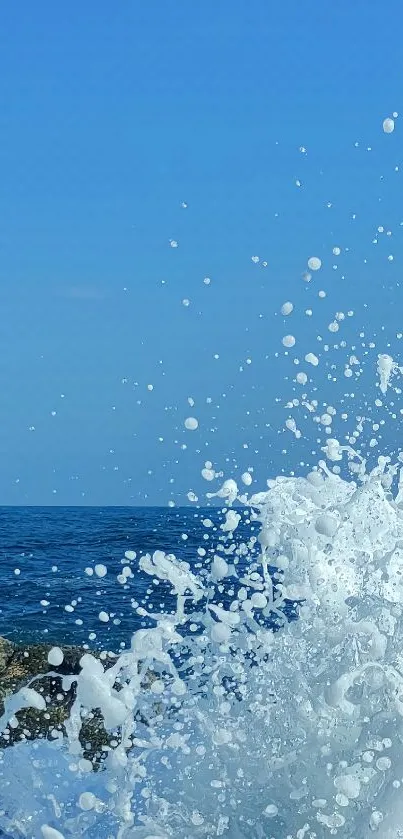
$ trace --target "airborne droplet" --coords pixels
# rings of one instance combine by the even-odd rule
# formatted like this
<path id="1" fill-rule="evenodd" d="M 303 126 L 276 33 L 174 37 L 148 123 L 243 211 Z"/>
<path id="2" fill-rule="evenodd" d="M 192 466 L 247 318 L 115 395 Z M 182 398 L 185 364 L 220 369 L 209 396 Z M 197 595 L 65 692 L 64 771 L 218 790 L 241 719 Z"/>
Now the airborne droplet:
<path id="1" fill-rule="evenodd" d="M 321 259 L 318 257 L 313 256 L 308 259 L 308 268 L 312 271 L 316 271 L 320 269 L 322 264 Z"/>
<path id="2" fill-rule="evenodd" d="M 186 429 L 192 431 L 197 429 L 199 424 L 197 419 L 193 417 L 189 417 L 185 420 L 184 424 Z"/>
<path id="3" fill-rule="evenodd" d="M 389 134 L 393 132 L 395 127 L 395 123 L 393 119 L 391 118 L 386 118 L 383 122 L 383 129 L 384 133 Z"/>

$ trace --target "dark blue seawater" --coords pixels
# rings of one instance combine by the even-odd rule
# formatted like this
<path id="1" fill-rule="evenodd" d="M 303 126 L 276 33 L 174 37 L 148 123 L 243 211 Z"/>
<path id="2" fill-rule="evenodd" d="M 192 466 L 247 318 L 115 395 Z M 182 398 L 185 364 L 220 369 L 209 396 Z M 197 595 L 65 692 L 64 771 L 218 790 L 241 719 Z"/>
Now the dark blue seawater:
<path id="1" fill-rule="evenodd" d="M 133 601 L 140 605 L 149 591 L 146 607 L 159 611 L 175 604 L 169 597 L 169 587 L 162 583 L 159 587 L 153 586 L 151 578 L 138 571 L 136 560 L 132 565 L 133 577 L 124 589 L 115 579 L 121 570 L 125 551 L 134 550 L 139 555 L 159 549 L 172 553 L 194 565 L 201 562 L 196 549 L 201 546 L 211 553 L 219 540 L 222 514 L 218 509 L 198 510 L 190 508 L 179 508 L 3 507 L 0 511 L 0 634 L 16 641 L 29 642 L 88 643 L 92 646 L 116 650 L 121 642 L 128 644 L 134 630 L 146 624 L 131 605 Z M 89 577 L 85 572 L 85 567 L 94 567 L 98 562 L 107 565 L 108 573 L 105 578 Z M 239 527 L 238 539 L 251 536 L 255 526 L 245 522 Z M 100 622 L 98 615 L 103 609 L 112 615 L 108 624 Z M 216 525 L 206 529 L 202 521 L 207 517 Z M 74 612 L 64 610 L 74 602 Z M 91 632 L 96 632 L 96 639 L 88 640 Z M 41 601 L 48 601 L 50 605 L 41 605 Z"/>

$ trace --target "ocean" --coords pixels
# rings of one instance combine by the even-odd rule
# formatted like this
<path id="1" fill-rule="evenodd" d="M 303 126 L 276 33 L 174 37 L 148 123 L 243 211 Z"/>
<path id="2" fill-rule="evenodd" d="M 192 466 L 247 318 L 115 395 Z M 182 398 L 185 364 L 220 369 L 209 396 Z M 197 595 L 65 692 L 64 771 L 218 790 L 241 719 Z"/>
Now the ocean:
<path id="1" fill-rule="evenodd" d="M 114 649 L 129 642 L 133 631 L 148 624 L 133 608 L 132 602 L 140 602 L 149 587 L 149 580 L 144 574 L 136 573 L 136 562 L 133 563 L 133 577 L 128 580 L 124 589 L 116 581 L 126 551 L 135 551 L 137 556 L 160 549 L 194 565 L 199 559 L 197 549 L 203 545 L 208 552 L 214 552 L 220 533 L 221 512 L 218 508 L 106 507 L 31 507 L 0 507 L 0 634 L 16 642 L 31 643 L 88 644 L 92 647 Z M 85 569 L 104 564 L 108 570 L 105 577 L 88 576 Z M 239 527 L 237 539 L 253 535 L 255 526 L 253 522 Z M 107 607 L 111 619 L 106 623 L 99 620 L 99 613 Z M 161 612 L 160 595 L 150 599 Z M 164 607 L 168 605 L 165 591 Z"/>

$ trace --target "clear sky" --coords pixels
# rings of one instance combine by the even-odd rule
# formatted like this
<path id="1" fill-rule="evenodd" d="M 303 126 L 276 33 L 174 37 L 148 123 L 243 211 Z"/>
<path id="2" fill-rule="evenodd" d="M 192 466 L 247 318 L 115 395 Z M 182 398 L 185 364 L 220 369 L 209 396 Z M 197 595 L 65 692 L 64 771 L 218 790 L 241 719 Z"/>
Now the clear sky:
<path id="1" fill-rule="evenodd" d="M 397 294 L 401 182 L 394 168 L 401 156 L 399 124 L 392 136 L 382 134 L 382 120 L 401 106 L 403 62 L 401 44 L 403 13 L 400 2 L 292 0 L 221 0 L 68 1 L 2 3 L 0 18 L 0 261 L 1 344 L 0 503 L 75 504 L 166 503 L 171 496 L 180 503 L 189 488 L 199 491 L 199 472 L 206 458 L 230 473 L 254 464 L 263 479 L 290 465 L 282 456 L 284 408 L 274 400 L 286 393 L 282 377 L 288 372 L 282 354 L 283 319 L 276 315 L 283 300 L 291 299 L 302 314 L 292 327 L 305 347 L 338 309 L 357 309 L 354 329 L 361 323 L 398 325 Z M 371 250 L 372 233 L 380 223 L 394 228 L 395 261 L 388 263 L 389 241 Z M 324 262 L 314 290 L 300 279 L 308 257 L 315 254 Z M 302 315 L 322 286 L 329 292 L 315 323 Z M 182 424 L 189 414 L 200 419 L 199 431 L 187 433 Z M 337 269 L 333 269 L 335 244 L 344 249 Z"/>

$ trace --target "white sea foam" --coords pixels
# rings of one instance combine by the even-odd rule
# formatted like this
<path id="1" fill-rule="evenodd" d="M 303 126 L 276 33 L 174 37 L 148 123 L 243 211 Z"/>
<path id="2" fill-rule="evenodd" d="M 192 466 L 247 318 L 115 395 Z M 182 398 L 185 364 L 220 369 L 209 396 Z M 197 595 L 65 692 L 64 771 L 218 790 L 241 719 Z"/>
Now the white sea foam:
<path id="1" fill-rule="evenodd" d="M 267 490 L 247 499 L 254 519 L 260 523 L 260 559 L 253 554 L 238 572 L 233 556 L 248 553 L 247 545 L 235 547 L 232 534 L 241 517 L 231 505 L 238 498 L 236 482 L 227 480 L 217 494 L 229 503 L 222 527 L 224 541 L 207 577 L 196 577 L 188 564 L 160 551 L 139 559 L 139 570 L 168 584 L 177 597 L 176 614 L 155 616 L 155 627 L 134 633 L 130 651 L 123 653 L 108 670 L 90 654 L 83 655 L 80 674 L 66 680 L 77 683 L 77 696 L 67 728 L 67 743 L 22 745 L 4 751 L 0 768 L 2 784 L 0 826 L 12 837 L 36 835 L 106 837 L 228 837 L 315 836 L 368 837 L 376 829 L 381 837 L 398 837 L 403 717 L 403 573 L 403 504 L 400 493 L 391 495 L 391 483 L 398 470 L 385 458 L 367 475 L 351 449 L 330 438 L 324 450 L 330 465 L 347 456 L 354 479 L 345 480 L 331 472 L 324 462 L 305 478 L 276 478 Z M 79 732 L 84 715 L 100 707 L 108 730 L 116 735 L 103 771 L 89 773 L 80 768 Z M 28 687 L 8 700 L 1 726 L 4 730 L 20 707 L 45 707 L 45 697 Z M 152 723 L 149 729 L 135 719 L 135 710 L 145 695 Z M 141 687 L 142 674 L 153 669 L 159 690 Z M 286 601 L 300 601 L 298 620 L 287 620 Z M 231 596 L 224 606 L 219 586 L 229 578 Z M 193 638 L 185 633 L 191 620 L 200 630 Z M 163 712 L 152 711 L 156 695 Z M 178 653 L 184 647 L 189 651 L 182 662 Z M 16 783 L 25 795 L 15 796 Z"/>

